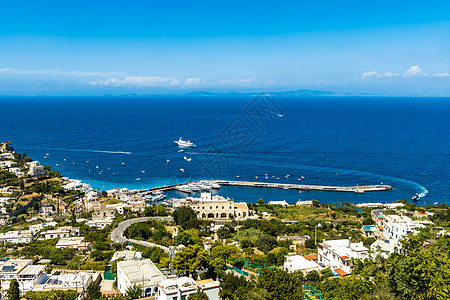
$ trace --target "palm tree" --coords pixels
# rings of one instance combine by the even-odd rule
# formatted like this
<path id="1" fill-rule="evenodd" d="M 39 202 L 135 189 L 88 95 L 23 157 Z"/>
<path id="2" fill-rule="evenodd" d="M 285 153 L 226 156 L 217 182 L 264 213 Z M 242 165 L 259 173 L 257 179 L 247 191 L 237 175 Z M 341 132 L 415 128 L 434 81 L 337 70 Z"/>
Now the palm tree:
<path id="1" fill-rule="evenodd" d="M 141 298 L 143 293 L 143 290 L 141 286 L 137 285 L 133 285 L 129 287 L 128 288 L 126 291 L 126 298 L 130 300 L 135 299 Z"/>

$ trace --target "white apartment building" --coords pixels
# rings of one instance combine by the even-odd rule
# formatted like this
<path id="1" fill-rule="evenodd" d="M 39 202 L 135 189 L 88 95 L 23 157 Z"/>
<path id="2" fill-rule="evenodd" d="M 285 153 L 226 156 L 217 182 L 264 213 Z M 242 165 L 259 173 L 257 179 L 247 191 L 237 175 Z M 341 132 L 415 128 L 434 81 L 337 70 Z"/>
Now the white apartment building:
<path id="1" fill-rule="evenodd" d="M 27 243 L 33 240 L 33 235 L 31 231 L 29 230 L 22 230 L 20 231 L 9 231 L 4 233 L 0 233 L 0 244 L 3 244 L 8 242 L 13 243 Z"/>
<path id="2" fill-rule="evenodd" d="M 158 285 L 159 289 L 157 299 L 160 300 L 187 300 L 190 295 L 195 293 L 199 289 L 207 295 L 209 300 L 219 300 L 219 295 L 220 281 L 214 281 L 211 279 L 196 281 L 189 277 L 178 277 L 180 278 L 167 279 L 163 281 Z"/>
<path id="3" fill-rule="evenodd" d="M 369 257 L 368 256 L 369 249 L 363 246 L 362 242 L 356 243 L 351 242 L 347 239 L 342 239 L 338 240 L 332 240 L 324 241 L 319 244 L 318 251 L 318 263 L 325 267 L 330 267 L 330 269 L 341 276 L 345 275 L 350 274 L 352 270 L 351 265 L 351 258 L 362 260 Z"/>
<path id="4" fill-rule="evenodd" d="M 286 255 L 285 258 L 284 265 L 284 269 L 289 272 L 300 271 L 305 275 L 310 272 L 314 270 L 318 271 L 322 268 L 316 262 L 312 260 L 308 260 L 302 256 L 300 255 Z"/>
<path id="5" fill-rule="evenodd" d="M 31 259 L 27 259 L 23 260 L 19 259 L 15 260 L 0 261 L 0 286 L 4 292 L 9 289 L 10 281 L 15 278 L 19 283 L 19 289 L 22 291 L 27 291 L 31 289 L 37 281 L 45 275 L 45 266 L 35 265 L 32 264 L 33 260 Z"/>
<path id="6" fill-rule="evenodd" d="M 407 237 L 408 234 L 414 234 L 418 233 L 418 228 L 424 228 L 425 226 L 418 221 L 414 221 L 410 218 L 406 216 L 394 215 L 385 215 L 382 221 L 383 234 L 385 238 L 395 240 L 397 241 L 403 238 Z"/>
<path id="7" fill-rule="evenodd" d="M 396 253 L 401 253 L 402 251 L 401 243 L 399 241 L 393 240 L 376 240 L 371 246 L 371 257 L 374 258 L 378 255 L 380 255 L 385 258 L 388 258 L 391 254 Z"/>
<path id="8" fill-rule="evenodd" d="M 140 285 L 143 290 L 144 295 L 147 297 L 155 295 L 158 293 L 158 285 L 166 278 L 161 272 L 154 264 L 149 258 L 144 260 L 137 260 L 119 261 L 117 264 L 117 287 L 121 293 L 125 295 L 127 289 L 131 286 L 136 285 Z"/>

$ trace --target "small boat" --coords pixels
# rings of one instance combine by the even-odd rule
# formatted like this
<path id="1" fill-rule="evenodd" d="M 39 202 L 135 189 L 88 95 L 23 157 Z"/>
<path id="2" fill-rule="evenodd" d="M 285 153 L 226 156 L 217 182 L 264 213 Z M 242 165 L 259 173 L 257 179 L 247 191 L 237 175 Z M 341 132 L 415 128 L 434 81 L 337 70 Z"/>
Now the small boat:
<path id="1" fill-rule="evenodd" d="M 97 170 L 99 167 L 100 166 L 96 166 Z"/>
<path id="2" fill-rule="evenodd" d="M 268 176 L 265 176 L 266 181 L 268 178 Z"/>
<path id="3" fill-rule="evenodd" d="M 196 145 L 189 140 L 185 141 L 186 140 L 182 140 L 181 136 L 178 141 L 174 141 L 178 146 L 183 147 L 196 147 Z"/>
<path id="4" fill-rule="evenodd" d="M 65 157 L 63 160 L 66 161 Z"/>
<path id="5" fill-rule="evenodd" d="M 412 198 L 413 201 L 418 201 L 420 198 L 420 196 L 417 192 Z"/>
<path id="6" fill-rule="evenodd" d="M 73 162 L 73 165 L 75 165 L 75 162 Z"/>
<path id="7" fill-rule="evenodd" d="M 258 180 L 259 179 L 258 176 L 254 176 L 256 177 L 254 178 Z"/>
<path id="8" fill-rule="evenodd" d="M 168 158 L 166 161 L 169 165 L 170 161 Z"/>
<path id="9" fill-rule="evenodd" d="M 180 168 L 180 172 L 184 173 L 184 169 L 182 168 Z"/>
<path id="10" fill-rule="evenodd" d="M 179 152 L 184 152 L 184 149 L 180 149 L 180 150 L 177 151 Z"/>
<path id="11" fill-rule="evenodd" d="M 364 194 L 365 192 L 365 191 L 360 189 L 356 189 L 355 192 L 357 194 Z"/>
<path id="12" fill-rule="evenodd" d="M 124 166 L 127 164 L 123 163 L 121 164 Z"/>
<path id="13" fill-rule="evenodd" d="M 142 178 L 137 178 L 136 181 L 140 181 L 141 179 Z"/>
<path id="14" fill-rule="evenodd" d="M 86 164 L 90 164 L 90 161 L 86 161 Z"/>
<path id="15" fill-rule="evenodd" d="M 46 156 L 49 156 L 51 154 L 46 153 Z"/>
<path id="16" fill-rule="evenodd" d="M 239 174 L 238 176 L 237 174 L 236 178 L 240 178 Z"/>
<path id="17" fill-rule="evenodd" d="M 439 202 L 434 202 L 434 205 L 437 205 L 438 203 Z"/>
<path id="18" fill-rule="evenodd" d="M 303 180 L 299 178 L 296 180 L 300 181 Z"/>
<path id="19" fill-rule="evenodd" d="M 44 159 L 47 159 L 47 156 L 44 156 Z"/>
<path id="20" fill-rule="evenodd" d="M 301 176 L 302 181 L 304 179 L 306 178 L 303 176 Z"/>
<path id="21" fill-rule="evenodd" d="M 187 158 L 188 157 L 184 156 L 184 160 L 187 160 Z"/>
<path id="22" fill-rule="evenodd" d="M 59 164 L 56 164 L 56 167 L 59 167 Z"/>
<path id="23" fill-rule="evenodd" d="M 140 171 L 143 173 L 145 173 L 145 171 L 143 170 Z"/>
<path id="24" fill-rule="evenodd" d="M 189 162 L 193 160 L 191 158 L 187 158 L 187 159 L 185 160 Z"/>
<path id="25" fill-rule="evenodd" d="M 281 179 L 277 177 L 276 180 L 280 180 Z"/>

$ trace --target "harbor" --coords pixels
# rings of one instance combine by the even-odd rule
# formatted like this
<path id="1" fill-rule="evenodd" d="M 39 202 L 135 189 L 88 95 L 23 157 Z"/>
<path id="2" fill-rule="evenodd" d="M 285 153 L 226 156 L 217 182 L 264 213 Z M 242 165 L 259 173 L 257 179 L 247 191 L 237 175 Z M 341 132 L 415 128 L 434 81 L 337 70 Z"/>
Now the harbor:
<path id="1" fill-rule="evenodd" d="M 302 191 L 316 191 L 339 192 L 351 192 L 359 194 L 367 192 L 386 191 L 393 190 L 392 186 L 383 184 L 375 185 L 339 186 L 310 185 L 298 184 L 282 183 L 260 182 L 239 181 L 223 180 L 205 180 L 201 181 L 195 181 L 177 184 L 149 189 L 148 191 L 159 191 L 164 192 L 174 190 L 179 190 L 184 186 L 196 186 L 200 185 L 205 186 L 225 186 L 248 187 L 277 188 L 275 189 L 294 189 Z"/>

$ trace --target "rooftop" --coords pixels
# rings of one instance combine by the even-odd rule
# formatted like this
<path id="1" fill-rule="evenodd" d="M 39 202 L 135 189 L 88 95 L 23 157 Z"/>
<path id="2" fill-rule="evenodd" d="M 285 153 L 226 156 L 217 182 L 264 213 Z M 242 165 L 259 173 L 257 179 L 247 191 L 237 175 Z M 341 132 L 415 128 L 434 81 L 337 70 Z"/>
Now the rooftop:
<path id="1" fill-rule="evenodd" d="M 150 259 L 146 259 L 139 261 L 132 260 L 126 261 L 122 261 L 118 262 L 118 267 L 120 267 L 131 282 L 131 284 L 140 284 L 144 283 L 144 285 L 154 285 L 160 282 L 165 279 L 164 275 L 161 272 L 154 264 Z"/>

